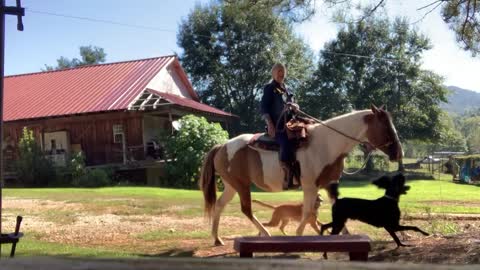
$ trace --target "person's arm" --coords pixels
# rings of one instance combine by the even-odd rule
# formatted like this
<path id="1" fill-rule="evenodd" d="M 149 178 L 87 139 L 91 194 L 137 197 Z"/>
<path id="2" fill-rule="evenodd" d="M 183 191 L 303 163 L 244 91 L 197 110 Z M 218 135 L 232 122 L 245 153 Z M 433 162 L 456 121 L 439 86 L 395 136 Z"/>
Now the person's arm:
<path id="1" fill-rule="evenodd" d="M 272 107 L 273 97 L 273 90 L 271 86 L 272 85 L 268 85 L 264 88 L 263 95 L 261 101 L 261 111 L 263 119 L 264 119 L 267 126 L 267 131 L 270 137 L 274 137 L 275 135 L 275 126 L 272 120 L 270 115 Z"/>
<path id="2" fill-rule="evenodd" d="M 287 91 L 287 105 L 289 105 L 291 109 L 295 112 L 296 112 L 299 110 L 299 106 L 296 102 L 295 104 L 295 99 L 293 94 L 289 91 Z"/>

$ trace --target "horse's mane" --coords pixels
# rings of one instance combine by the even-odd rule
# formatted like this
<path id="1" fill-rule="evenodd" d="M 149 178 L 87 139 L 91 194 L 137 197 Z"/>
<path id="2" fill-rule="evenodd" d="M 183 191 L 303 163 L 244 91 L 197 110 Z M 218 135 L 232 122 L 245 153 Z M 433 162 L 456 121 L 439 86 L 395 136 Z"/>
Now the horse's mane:
<path id="1" fill-rule="evenodd" d="M 354 115 L 359 114 L 366 113 L 370 112 L 371 114 L 371 110 L 370 109 L 367 109 L 363 110 L 352 110 L 352 111 L 341 115 L 335 116 L 324 121 L 326 123 L 327 123 L 339 120 L 343 118 L 348 118 Z"/>

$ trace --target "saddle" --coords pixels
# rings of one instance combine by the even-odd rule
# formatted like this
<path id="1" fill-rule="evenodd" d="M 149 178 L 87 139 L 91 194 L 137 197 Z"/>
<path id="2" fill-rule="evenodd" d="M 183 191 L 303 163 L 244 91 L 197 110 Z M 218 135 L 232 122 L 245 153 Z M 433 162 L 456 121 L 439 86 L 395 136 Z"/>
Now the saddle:
<path id="1" fill-rule="evenodd" d="M 301 144 L 306 142 L 308 138 L 307 129 L 308 126 L 313 124 L 316 123 L 312 120 L 307 118 L 296 116 L 295 117 L 288 121 L 285 125 L 287 133 L 287 135 L 289 139 L 293 139 L 297 141 Z"/>
<path id="2" fill-rule="evenodd" d="M 287 135 L 290 140 L 294 140 L 295 147 L 296 149 L 304 147 L 308 144 L 308 136 L 307 127 L 315 122 L 305 118 L 299 117 L 295 117 L 288 121 L 285 125 Z M 270 151 L 279 151 L 280 147 L 278 143 L 272 138 L 265 133 L 256 133 L 250 140 L 247 145 L 255 149 L 258 149 Z"/>
<path id="3" fill-rule="evenodd" d="M 256 133 L 250 140 L 247 144 L 249 146 L 253 148 L 258 149 L 270 151 L 279 151 L 280 147 L 278 143 L 276 142 L 274 138 L 270 137 L 267 133 Z"/>

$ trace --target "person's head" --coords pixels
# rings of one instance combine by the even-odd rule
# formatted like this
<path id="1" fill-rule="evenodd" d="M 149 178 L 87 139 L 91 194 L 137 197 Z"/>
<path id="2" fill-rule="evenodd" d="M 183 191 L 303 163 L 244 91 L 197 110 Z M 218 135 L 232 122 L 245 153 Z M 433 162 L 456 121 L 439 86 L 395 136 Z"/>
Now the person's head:
<path id="1" fill-rule="evenodd" d="M 272 77 L 275 81 L 279 83 L 283 83 L 287 73 L 287 69 L 286 68 L 283 64 L 279 63 L 277 63 L 273 65 L 272 70 Z"/>

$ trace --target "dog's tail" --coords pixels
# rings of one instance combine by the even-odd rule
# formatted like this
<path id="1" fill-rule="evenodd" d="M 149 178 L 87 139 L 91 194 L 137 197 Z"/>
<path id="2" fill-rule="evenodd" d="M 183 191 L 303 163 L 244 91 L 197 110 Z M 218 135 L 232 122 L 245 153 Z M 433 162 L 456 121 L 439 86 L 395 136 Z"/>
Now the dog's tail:
<path id="1" fill-rule="evenodd" d="M 330 183 L 327 189 L 330 200 L 331 198 L 332 204 L 337 200 L 339 196 L 339 192 L 338 188 L 339 184 L 338 182 L 334 182 Z"/>
<path id="2" fill-rule="evenodd" d="M 275 209 L 275 206 L 270 205 L 266 203 L 262 202 L 258 200 L 253 200 L 251 201 L 260 205 L 268 208 Z"/>

